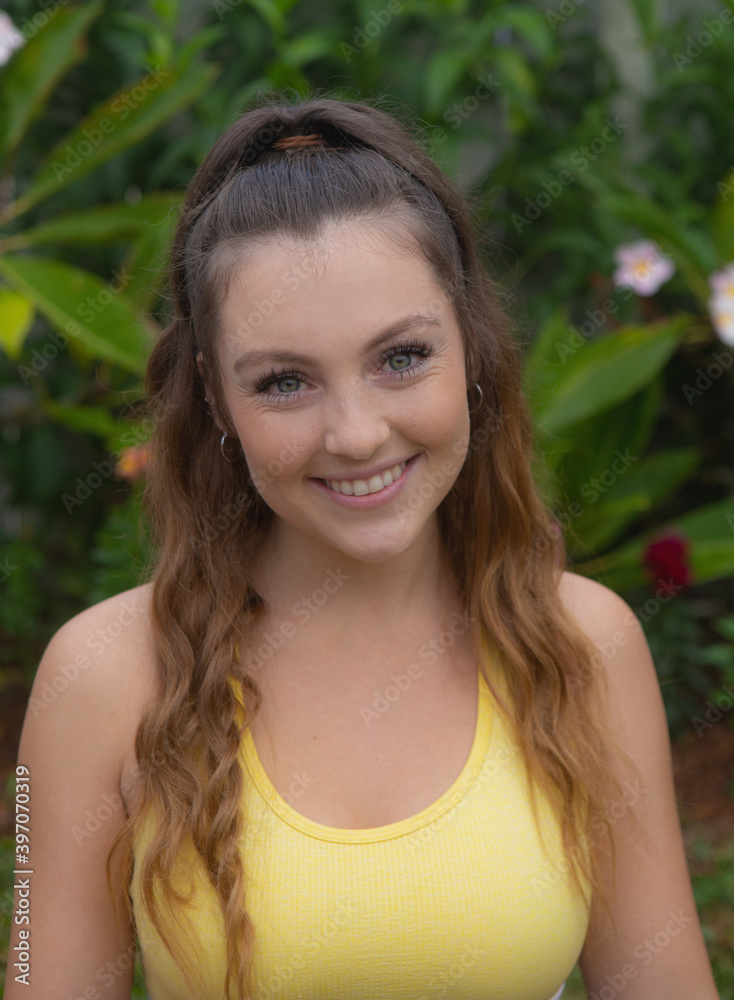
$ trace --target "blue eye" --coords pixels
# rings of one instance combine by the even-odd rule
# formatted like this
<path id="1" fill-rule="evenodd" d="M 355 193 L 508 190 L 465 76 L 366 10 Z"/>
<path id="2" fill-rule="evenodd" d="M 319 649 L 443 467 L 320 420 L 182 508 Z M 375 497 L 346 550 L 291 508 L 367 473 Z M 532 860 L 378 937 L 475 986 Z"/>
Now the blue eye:
<path id="1" fill-rule="evenodd" d="M 411 341 L 398 344 L 384 351 L 380 358 L 383 363 L 397 359 L 404 359 L 403 367 L 391 368 L 386 374 L 403 378 L 406 374 L 410 377 L 422 369 L 435 350 L 424 342 Z M 257 392 L 278 403 L 300 397 L 301 391 L 293 385 L 307 381 L 302 374 L 296 371 L 283 369 L 279 371 L 273 368 L 270 372 L 255 381 L 254 386 Z M 269 391 L 272 385 L 277 389 L 285 385 L 289 386 L 283 391 Z M 417 356 L 420 360 L 410 364 L 410 356 Z"/>
<path id="2" fill-rule="evenodd" d="M 412 355 L 417 355 L 421 360 L 411 365 L 409 364 L 404 367 L 391 369 L 389 374 L 396 375 L 402 377 L 406 373 L 411 376 L 423 368 L 429 357 L 434 353 L 433 348 L 422 342 L 413 341 L 405 343 L 401 343 L 386 350 L 380 359 L 386 362 L 398 358 L 408 358 Z"/>
<path id="3" fill-rule="evenodd" d="M 255 382 L 255 387 L 258 392 L 267 396 L 267 398 L 279 401 L 299 394 L 300 390 L 291 391 L 290 389 L 284 392 L 266 392 L 272 384 L 279 386 L 284 383 L 291 383 L 291 387 L 293 383 L 299 383 L 303 381 L 302 377 L 296 372 L 283 370 L 278 372 L 273 368 L 269 374 L 259 379 Z"/>

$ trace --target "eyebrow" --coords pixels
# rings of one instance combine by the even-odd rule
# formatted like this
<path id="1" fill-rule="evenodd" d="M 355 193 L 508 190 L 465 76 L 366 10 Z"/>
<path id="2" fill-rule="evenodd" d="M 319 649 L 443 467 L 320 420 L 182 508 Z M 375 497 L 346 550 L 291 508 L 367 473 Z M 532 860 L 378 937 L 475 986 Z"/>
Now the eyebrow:
<path id="1" fill-rule="evenodd" d="M 287 351 L 267 349 L 249 351 L 239 357 L 232 366 L 235 374 L 245 367 L 272 361 L 318 367 L 318 361 L 306 355 Z M 397 335 L 408 331 L 416 327 L 428 325 L 434 327 L 441 327 L 441 322 L 436 317 L 418 314 L 413 314 L 402 319 L 388 327 L 370 341 L 366 346 L 366 354 L 372 351 L 383 343 Z"/>

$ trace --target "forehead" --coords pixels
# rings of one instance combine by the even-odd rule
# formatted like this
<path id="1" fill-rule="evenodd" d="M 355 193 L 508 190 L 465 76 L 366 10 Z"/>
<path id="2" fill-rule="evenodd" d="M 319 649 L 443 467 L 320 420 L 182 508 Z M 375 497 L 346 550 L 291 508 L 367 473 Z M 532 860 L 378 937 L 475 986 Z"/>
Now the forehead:
<path id="1" fill-rule="evenodd" d="M 353 224 L 331 225 L 317 240 L 300 241 L 285 236 L 257 245 L 233 270 L 228 290 L 220 309 L 219 352 L 223 363 L 242 347 L 266 347 L 277 341 L 278 346 L 303 347 L 304 338 L 315 342 L 337 336 L 343 341 L 370 339 L 376 332 L 408 314 L 425 313 L 447 323 L 452 309 L 428 262 L 375 223 L 362 221 Z"/>

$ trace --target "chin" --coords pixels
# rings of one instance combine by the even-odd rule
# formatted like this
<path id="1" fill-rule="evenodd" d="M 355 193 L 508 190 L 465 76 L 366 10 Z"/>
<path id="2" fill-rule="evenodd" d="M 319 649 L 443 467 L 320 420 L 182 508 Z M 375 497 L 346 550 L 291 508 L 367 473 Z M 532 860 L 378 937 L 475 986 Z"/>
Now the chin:
<path id="1" fill-rule="evenodd" d="M 331 543 L 336 550 L 340 552 L 346 557 L 365 563 L 378 564 L 387 562 L 404 554 L 418 539 L 420 533 L 412 533 L 408 535 L 402 525 L 398 525 L 395 536 L 391 537 L 389 532 L 384 533 L 379 539 L 375 537 L 375 532 L 363 539 L 336 539 Z"/>

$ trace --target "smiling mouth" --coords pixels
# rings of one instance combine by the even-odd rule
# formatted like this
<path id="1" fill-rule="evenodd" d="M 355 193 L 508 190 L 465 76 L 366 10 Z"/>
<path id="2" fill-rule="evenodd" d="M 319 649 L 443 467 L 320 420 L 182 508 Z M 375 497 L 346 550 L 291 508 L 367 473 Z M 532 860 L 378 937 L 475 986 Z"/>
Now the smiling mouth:
<path id="1" fill-rule="evenodd" d="M 350 496 L 361 496 L 379 492 L 391 484 L 400 477 L 408 462 L 403 462 L 380 474 L 375 475 L 366 480 L 344 480 L 340 481 L 321 479 L 324 484 L 335 492 Z"/>

